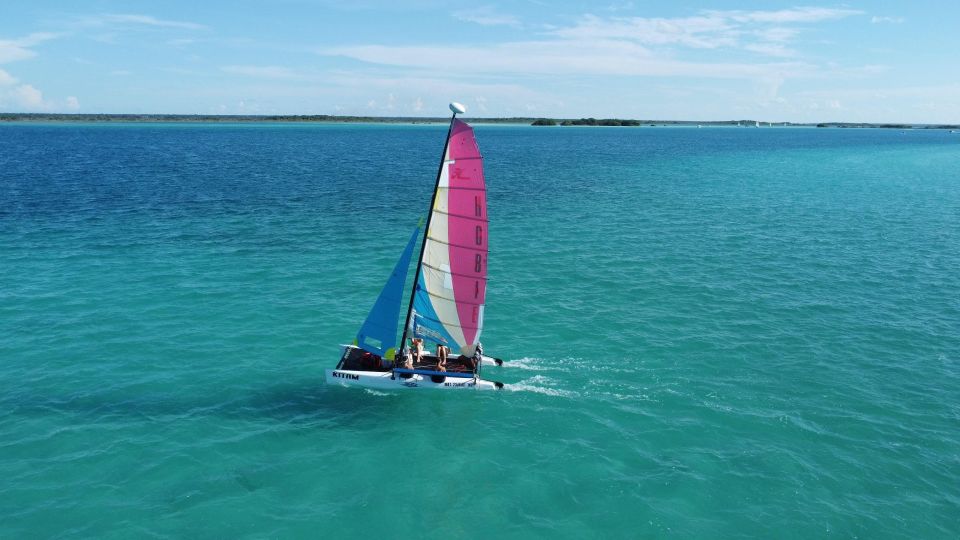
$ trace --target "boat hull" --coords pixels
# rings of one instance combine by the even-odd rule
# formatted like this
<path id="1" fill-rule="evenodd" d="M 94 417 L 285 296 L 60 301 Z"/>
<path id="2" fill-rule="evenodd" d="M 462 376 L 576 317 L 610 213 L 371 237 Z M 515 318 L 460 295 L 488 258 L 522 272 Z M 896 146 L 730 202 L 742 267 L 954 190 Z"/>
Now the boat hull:
<path id="1" fill-rule="evenodd" d="M 389 371 L 384 372 L 325 369 L 326 383 L 344 386 L 355 386 L 383 390 L 427 389 L 450 390 L 496 390 L 500 388 L 494 382 L 472 377 L 468 378 L 448 376 L 442 382 L 434 382 L 430 376 L 416 373 L 412 373 L 409 378 L 404 378 Z"/>
<path id="2" fill-rule="evenodd" d="M 487 366 L 503 366 L 503 362 L 500 358 L 489 357 L 481 355 L 482 365 Z"/>

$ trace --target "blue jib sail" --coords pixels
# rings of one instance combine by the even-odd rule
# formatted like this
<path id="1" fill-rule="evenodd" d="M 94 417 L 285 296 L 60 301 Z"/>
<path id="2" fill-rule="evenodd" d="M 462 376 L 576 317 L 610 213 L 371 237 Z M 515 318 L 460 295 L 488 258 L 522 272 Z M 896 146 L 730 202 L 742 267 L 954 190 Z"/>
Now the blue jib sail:
<path id="1" fill-rule="evenodd" d="M 355 344 L 364 350 L 379 356 L 392 359 L 396 343 L 401 304 L 406 277 L 420 228 L 419 224 L 413 232 L 402 254 L 380 294 L 357 335 Z"/>

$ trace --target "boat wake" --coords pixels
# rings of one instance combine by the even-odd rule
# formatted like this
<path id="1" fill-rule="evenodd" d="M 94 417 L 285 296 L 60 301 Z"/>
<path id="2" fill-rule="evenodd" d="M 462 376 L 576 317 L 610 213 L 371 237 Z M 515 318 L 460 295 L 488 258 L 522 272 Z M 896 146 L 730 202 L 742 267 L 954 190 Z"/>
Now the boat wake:
<path id="1" fill-rule="evenodd" d="M 551 362 L 545 359 L 530 357 L 524 357 L 516 360 L 505 360 L 501 367 L 505 369 L 515 369 L 531 371 L 567 371 L 563 368 L 558 366 L 555 362 Z"/>
<path id="2" fill-rule="evenodd" d="M 497 374 L 501 374 L 508 390 L 523 392 L 532 392 L 550 396 L 595 399 L 612 402 L 658 401 L 658 396 L 669 390 L 652 374 L 647 377 L 624 378 L 625 374 L 646 374 L 645 370 L 634 367 L 632 371 L 624 367 L 625 362 L 615 362 L 611 365 L 581 357 L 560 357 L 554 358 L 532 357 L 505 360 L 501 367 L 489 368 L 484 371 L 484 377 L 498 379 Z M 519 379 L 514 382 L 510 379 Z"/>
<path id="3" fill-rule="evenodd" d="M 504 360 L 502 366 L 498 366 L 499 369 L 517 369 L 525 371 L 542 371 L 565 372 L 569 372 L 570 368 L 561 361 L 554 360 L 550 360 L 546 358 L 537 358 L 528 356 L 514 360 Z"/>
<path id="4" fill-rule="evenodd" d="M 548 377 L 540 375 L 535 376 L 515 383 L 510 383 L 505 386 L 505 390 L 517 392 L 530 392 L 557 397 L 576 398 L 580 395 L 576 392 L 555 387 L 556 382 Z"/>

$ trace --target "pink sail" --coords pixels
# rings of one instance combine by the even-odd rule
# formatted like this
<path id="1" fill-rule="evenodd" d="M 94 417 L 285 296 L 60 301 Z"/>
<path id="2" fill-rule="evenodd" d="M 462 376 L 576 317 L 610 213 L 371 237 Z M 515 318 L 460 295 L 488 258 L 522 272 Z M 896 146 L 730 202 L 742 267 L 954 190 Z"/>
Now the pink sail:
<path id="1" fill-rule="evenodd" d="M 459 354 L 472 355 L 479 338 L 483 324 L 483 310 L 487 280 L 488 228 L 485 187 L 482 160 L 471 126 L 455 119 L 440 176 L 439 186 L 432 210 L 433 214 L 425 248 L 420 282 L 414 305 L 416 313 L 415 332 L 423 337 L 446 344 Z"/>

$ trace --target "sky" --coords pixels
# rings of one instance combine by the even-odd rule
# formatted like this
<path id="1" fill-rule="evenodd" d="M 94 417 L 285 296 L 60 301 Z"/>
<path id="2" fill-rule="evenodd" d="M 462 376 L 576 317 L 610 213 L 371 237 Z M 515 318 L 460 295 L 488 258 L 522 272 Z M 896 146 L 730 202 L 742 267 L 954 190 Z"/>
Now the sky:
<path id="1" fill-rule="evenodd" d="M 445 116 L 449 100 L 465 103 L 469 117 L 635 118 L 640 119 L 960 123 L 960 2 L 952 0 L 813 2 L 744 1 L 579 1 L 343 0 L 167 0 L 162 2 L 99 0 L 0 0 L 0 112 L 155 113 L 184 114 L 321 114 L 387 116 Z"/>

